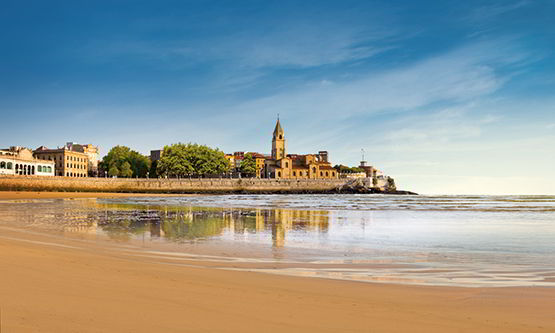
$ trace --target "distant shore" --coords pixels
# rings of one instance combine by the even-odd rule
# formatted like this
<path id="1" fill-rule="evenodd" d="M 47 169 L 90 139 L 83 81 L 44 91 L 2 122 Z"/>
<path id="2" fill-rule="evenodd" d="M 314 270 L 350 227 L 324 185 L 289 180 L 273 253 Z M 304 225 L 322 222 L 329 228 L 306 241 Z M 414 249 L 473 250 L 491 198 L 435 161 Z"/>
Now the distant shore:
<path id="1" fill-rule="evenodd" d="M 325 194 L 348 193 L 374 193 L 397 194 L 416 194 L 408 191 L 385 191 L 359 184 L 352 186 L 347 179 L 258 179 L 254 178 L 232 179 L 225 178 L 175 179 L 143 179 L 121 178 L 79 178 L 57 177 L 19 176 L 0 176 L 0 191 L 77 192 L 118 193 L 180 194 Z"/>

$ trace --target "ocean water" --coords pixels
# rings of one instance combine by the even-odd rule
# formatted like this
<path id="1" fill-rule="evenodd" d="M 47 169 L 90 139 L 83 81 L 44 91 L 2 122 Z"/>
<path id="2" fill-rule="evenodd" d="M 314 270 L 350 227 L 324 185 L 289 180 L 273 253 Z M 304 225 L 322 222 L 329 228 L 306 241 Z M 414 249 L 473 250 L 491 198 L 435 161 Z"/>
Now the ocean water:
<path id="1" fill-rule="evenodd" d="M 364 195 L 216 195 L 215 196 L 135 197 L 115 199 L 57 199 L 0 201 L 0 228 L 13 228 L 94 242 L 103 242 L 163 261 L 212 261 L 217 268 L 258 271 L 267 273 L 375 282 L 475 287 L 480 286 L 555 286 L 555 196 L 420 196 Z"/>

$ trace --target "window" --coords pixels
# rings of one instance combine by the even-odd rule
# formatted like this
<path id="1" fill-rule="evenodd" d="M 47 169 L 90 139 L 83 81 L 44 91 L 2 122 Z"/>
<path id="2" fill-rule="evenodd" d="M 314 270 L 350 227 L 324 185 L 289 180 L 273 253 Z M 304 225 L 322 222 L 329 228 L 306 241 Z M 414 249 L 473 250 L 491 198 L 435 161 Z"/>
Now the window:
<path id="1" fill-rule="evenodd" d="M 279 137 L 280 141 L 282 139 L 282 135 L 280 133 Z"/>
<path id="2" fill-rule="evenodd" d="M 37 172 L 42 172 L 42 166 L 39 165 L 37 169 L 39 171 Z"/>
<path id="3" fill-rule="evenodd" d="M 281 177 L 281 172 L 278 172 L 278 178 Z"/>
<path id="4" fill-rule="evenodd" d="M 335 177 L 335 172 L 332 172 L 332 177 Z"/>
<path id="5" fill-rule="evenodd" d="M 286 168 L 290 167 L 288 166 L 288 162 L 286 162 L 285 165 Z"/>
<path id="6" fill-rule="evenodd" d="M 321 170 L 320 172 L 320 176 L 322 177 L 323 176 L 323 172 Z"/>
<path id="7" fill-rule="evenodd" d="M 326 177 L 328 177 L 329 176 L 329 172 L 326 172 Z"/>
<path id="8" fill-rule="evenodd" d="M 316 169 L 314 166 L 312 169 L 313 173 L 316 173 Z"/>
<path id="9" fill-rule="evenodd" d="M 296 176 L 296 172 L 294 170 L 293 172 L 293 176 L 295 177 Z"/>
<path id="10" fill-rule="evenodd" d="M 6 167 L 6 162 L 2 161 L 1 163 L 0 161 L 0 167 L 1 169 L 5 169 Z"/>

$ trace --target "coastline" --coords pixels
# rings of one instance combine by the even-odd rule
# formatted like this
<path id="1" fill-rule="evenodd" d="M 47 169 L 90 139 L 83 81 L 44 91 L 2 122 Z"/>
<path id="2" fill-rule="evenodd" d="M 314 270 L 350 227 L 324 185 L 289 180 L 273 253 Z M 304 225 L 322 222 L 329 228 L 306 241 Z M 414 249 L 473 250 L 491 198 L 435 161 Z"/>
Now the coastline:
<path id="1" fill-rule="evenodd" d="M 111 178 L 79 178 L 57 177 L 21 176 L 0 176 L 0 191 L 89 192 L 176 194 L 323 194 L 356 193 L 412 194 L 417 194 L 409 191 L 386 191 L 364 185 L 362 181 L 353 182 L 346 179 L 271 179 L 249 178 L 238 179 L 220 178 L 155 179 Z"/>
<path id="2" fill-rule="evenodd" d="M 218 331 L 359 332 L 375 331 L 384 332 L 546 332 L 555 330 L 555 320 L 551 311 L 555 306 L 555 288 L 528 287 L 502 288 L 478 288 L 436 287 L 365 283 L 314 278 L 295 277 L 204 267 L 202 261 L 194 265 L 159 263 L 147 257 L 125 255 L 124 252 L 113 251 L 98 244 L 65 239 L 55 241 L 43 235 L 2 228 L 0 235 L 0 267 L 5 268 L 0 276 L 0 298 L 2 305 L 2 328 L 9 332 L 32 331 L 79 332 L 120 331 L 146 332 L 161 331 Z"/>

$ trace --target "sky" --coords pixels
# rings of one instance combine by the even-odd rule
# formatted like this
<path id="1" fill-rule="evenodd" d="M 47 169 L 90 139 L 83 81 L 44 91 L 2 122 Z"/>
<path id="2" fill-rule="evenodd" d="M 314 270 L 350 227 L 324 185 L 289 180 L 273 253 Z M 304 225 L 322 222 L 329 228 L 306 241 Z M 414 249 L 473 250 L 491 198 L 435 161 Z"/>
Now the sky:
<path id="1" fill-rule="evenodd" d="M 455 1 L 161 1 L 38 1 L 4 0 L 0 2 L 0 146 L 55 147 L 70 141 L 98 145 L 103 156 L 115 145 L 125 145 L 144 154 L 176 142 L 197 142 L 228 152 L 240 151 L 271 152 L 271 138 L 278 113 L 286 136 L 288 153 L 312 153 L 327 149 L 332 164 L 358 165 L 364 148 L 366 161 L 394 178 L 399 188 L 426 194 L 555 194 L 555 0 Z"/>

